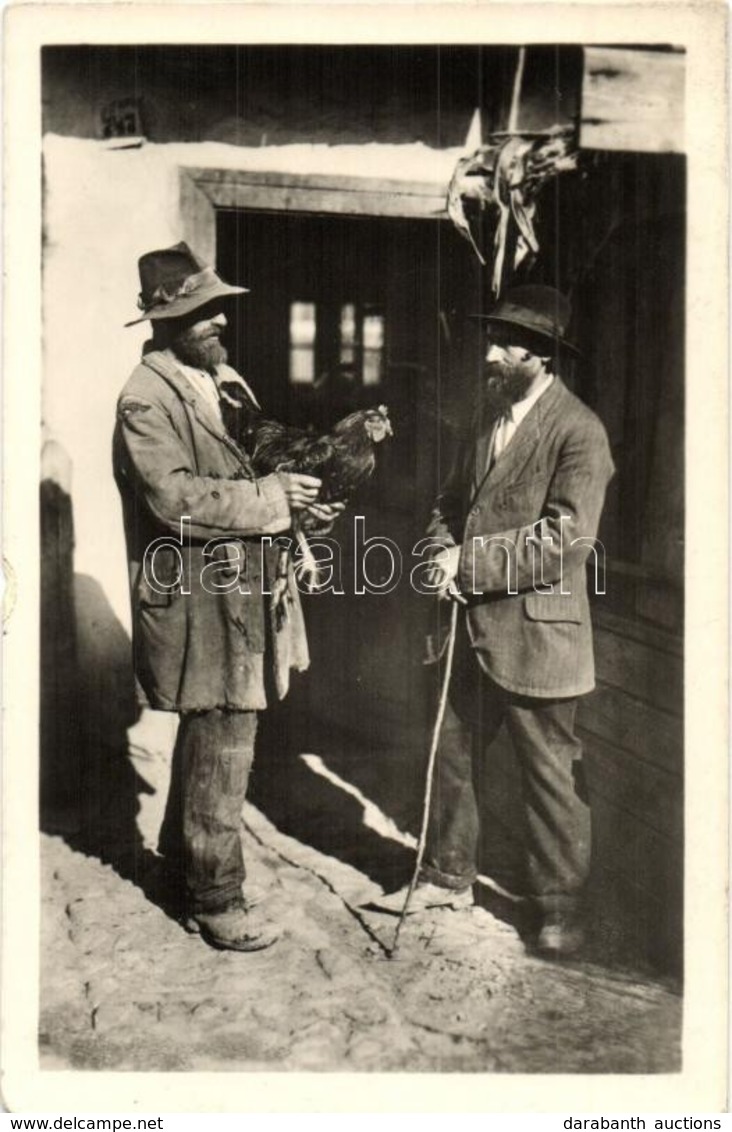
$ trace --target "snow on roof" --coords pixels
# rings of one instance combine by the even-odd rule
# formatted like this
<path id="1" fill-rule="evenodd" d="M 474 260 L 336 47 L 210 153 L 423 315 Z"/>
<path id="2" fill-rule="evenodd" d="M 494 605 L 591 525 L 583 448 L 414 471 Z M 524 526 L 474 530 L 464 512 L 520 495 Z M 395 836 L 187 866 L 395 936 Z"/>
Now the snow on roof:
<path id="1" fill-rule="evenodd" d="M 316 174 L 426 182 L 446 190 L 456 162 L 464 153 L 464 148 L 434 149 L 420 142 L 405 144 L 389 144 L 371 143 L 358 145 L 292 144 L 277 146 L 246 147 L 216 142 L 184 143 L 145 143 L 138 149 L 105 150 L 105 141 L 72 138 L 49 134 L 44 139 L 44 151 L 48 157 L 57 156 L 62 148 L 67 157 L 72 157 L 78 173 L 87 159 L 97 165 L 100 153 L 108 152 L 110 162 L 118 162 L 122 154 L 135 155 L 135 166 L 161 162 L 174 165 L 308 175 Z"/>

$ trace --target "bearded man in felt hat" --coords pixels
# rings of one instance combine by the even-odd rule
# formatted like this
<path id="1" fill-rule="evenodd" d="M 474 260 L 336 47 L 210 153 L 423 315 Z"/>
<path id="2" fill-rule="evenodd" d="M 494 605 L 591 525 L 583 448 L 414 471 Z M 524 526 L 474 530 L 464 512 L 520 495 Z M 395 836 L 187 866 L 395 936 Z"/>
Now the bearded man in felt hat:
<path id="1" fill-rule="evenodd" d="M 560 374 L 563 359 L 577 350 L 564 337 L 571 313 L 567 299 L 552 287 L 515 287 L 487 317 L 486 367 L 473 428 L 436 503 L 428 532 L 440 546 L 431 577 L 440 597 L 463 604 L 466 615 L 459 619 L 453 674 L 438 752 L 424 866 L 410 908 L 415 912 L 441 905 L 471 905 L 481 823 L 485 815 L 476 786 L 478 768 L 503 721 L 506 725 L 521 769 L 527 850 L 527 895 L 535 912 L 533 944 L 544 955 L 559 957 L 576 953 L 584 942 L 580 903 L 590 863 L 590 814 L 581 772 L 582 747 L 575 731 L 576 698 L 594 688 L 593 651 L 585 565 L 596 535 L 607 485 L 614 470 L 605 429 L 597 417 L 564 386 Z M 382 907 L 400 913 L 404 903 L 404 891 L 386 898 Z"/>
<path id="2" fill-rule="evenodd" d="M 141 317 L 126 325 L 150 320 L 153 336 L 119 398 L 114 444 L 114 473 L 122 498 L 132 599 L 134 665 L 143 701 L 157 709 L 178 712 L 180 719 L 167 806 L 159 849 L 183 890 L 185 923 L 214 946 L 247 952 L 267 947 L 278 938 L 247 887 L 240 831 L 259 711 L 287 692 L 290 669 L 302 670 L 308 666 L 307 642 L 296 587 L 291 585 L 288 619 L 276 618 L 267 600 L 280 556 L 274 537 L 290 528 L 293 515 L 306 509 L 326 528 L 342 507 L 317 504 L 318 478 L 282 472 L 259 477 L 225 427 L 221 404 L 250 416 L 255 430 L 260 406 L 246 382 L 229 365 L 221 337 L 227 325 L 226 308 L 245 288 L 228 285 L 183 243 L 146 254 L 139 260 Z"/>

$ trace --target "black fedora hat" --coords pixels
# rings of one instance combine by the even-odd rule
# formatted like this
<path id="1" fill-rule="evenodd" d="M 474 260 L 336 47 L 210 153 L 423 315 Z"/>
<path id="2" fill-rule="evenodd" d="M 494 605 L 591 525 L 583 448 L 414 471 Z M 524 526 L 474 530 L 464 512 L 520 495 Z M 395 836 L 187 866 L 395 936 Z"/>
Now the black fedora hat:
<path id="1" fill-rule="evenodd" d="M 510 289 L 488 314 L 477 314 L 472 317 L 500 327 L 520 329 L 526 334 L 544 341 L 578 356 L 580 352 L 576 346 L 565 338 L 566 332 L 571 316 L 571 304 L 563 294 L 554 288 L 544 285 L 526 285 Z"/>
<path id="2" fill-rule="evenodd" d="M 178 318 L 184 316 L 214 300 L 246 293 L 249 289 L 224 283 L 213 268 L 202 263 L 184 241 L 171 247 L 147 253 L 138 260 L 141 289 L 138 299 L 138 307 L 145 313 L 124 325 L 131 326 L 147 320 Z"/>

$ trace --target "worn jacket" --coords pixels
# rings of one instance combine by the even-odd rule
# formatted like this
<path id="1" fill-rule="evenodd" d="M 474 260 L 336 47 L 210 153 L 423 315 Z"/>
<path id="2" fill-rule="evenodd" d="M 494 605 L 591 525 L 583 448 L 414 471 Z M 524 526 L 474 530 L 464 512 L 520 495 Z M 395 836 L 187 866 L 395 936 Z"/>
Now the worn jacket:
<path id="1" fill-rule="evenodd" d="M 472 437 L 459 454 L 433 513 L 428 533 L 446 544 L 461 546 L 457 584 L 468 599 L 467 622 L 470 639 L 487 674 L 500 685 L 517 694 L 540 697 L 572 697 L 594 688 L 594 665 L 586 567 L 590 552 L 601 558 L 601 548 L 593 547 L 607 486 L 614 470 L 606 432 L 598 418 L 556 376 L 548 390 L 538 399 L 519 426 L 509 444 L 488 470 L 495 431 L 478 423 Z"/>
<path id="2" fill-rule="evenodd" d="M 277 474 L 257 478 L 246 455 L 235 445 L 213 411 L 195 391 L 167 351 L 151 351 L 138 365 L 120 394 L 113 448 L 114 473 L 122 498 L 133 615 L 133 648 L 135 671 L 143 700 L 158 709 L 182 711 L 221 708 L 241 710 L 265 708 L 270 687 L 281 697 L 287 692 L 290 668 L 306 669 L 308 656 L 302 613 L 296 592 L 286 622 L 278 629 L 267 597 L 276 571 L 278 548 L 262 540 L 288 532 L 292 517 Z M 221 366 L 216 380 L 241 380 L 230 367 Z"/>

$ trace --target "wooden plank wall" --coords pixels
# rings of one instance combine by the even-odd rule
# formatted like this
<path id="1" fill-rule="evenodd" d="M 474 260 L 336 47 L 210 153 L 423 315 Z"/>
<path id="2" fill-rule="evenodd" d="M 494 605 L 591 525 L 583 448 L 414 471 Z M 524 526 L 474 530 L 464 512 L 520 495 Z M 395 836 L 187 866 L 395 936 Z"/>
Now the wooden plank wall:
<path id="1" fill-rule="evenodd" d="M 579 716 L 580 732 L 585 745 L 588 784 L 593 808 L 594 833 L 592 911 L 606 931 L 621 937 L 629 954 L 662 971 L 677 974 L 681 971 L 683 914 L 683 676 L 682 643 L 678 636 L 603 612 L 595 616 L 596 691 L 581 701 Z"/>
<path id="2" fill-rule="evenodd" d="M 581 145 L 585 148 L 631 152 L 667 153 L 684 151 L 685 54 L 681 51 L 663 51 L 598 47 L 585 47 L 582 97 L 582 116 L 580 126 Z"/>
<path id="3" fill-rule="evenodd" d="M 643 967 L 674 977 L 681 975 L 683 950 L 683 671 L 681 638 L 605 612 L 593 616 L 597 680 L 596 690 L 580 700 L 577 728 L 584 745 L 586 777 L 593 815 L 593 863 L 587 903 L 593 958 Z M 502 730 L 482 771 L 484 799 L 488 799 L 490 820 L 484 824 L 481 869 L 512 892 L 522 892 L 523 840 L 520 778 L 508 735 Z"/>

